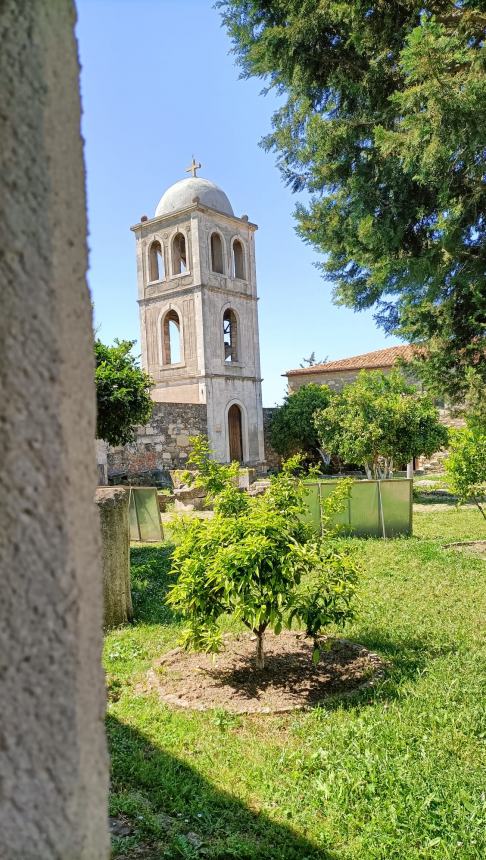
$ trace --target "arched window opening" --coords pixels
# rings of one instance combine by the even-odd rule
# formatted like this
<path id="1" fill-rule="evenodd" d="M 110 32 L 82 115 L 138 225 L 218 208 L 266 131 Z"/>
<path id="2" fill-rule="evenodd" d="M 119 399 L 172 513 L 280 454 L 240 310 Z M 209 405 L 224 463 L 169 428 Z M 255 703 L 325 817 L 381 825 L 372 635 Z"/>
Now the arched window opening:
<path id="1" fill-rule="evenodd" d="M 241 410 L 237 404 L 233 404 L 228 411 L 228 428 L 229 450 L 230 462 L 236 461 L 242 463 L 243 459 L 242 417 Z"/>
<path id="2" fill-rule="evenodd" d="M 237 320 L 235 314 L 231 309 L 227 309 L 223 316 L 223 328 L 224 350 L 225 362 L 228 363 L 238 361 L 237 348 Z"/>
<path id="3" fill-rule="evenodd" d="M 224 273 L 223 258 L 223 246 L 221 236 L 217 233 L 213 233 L 211 236 L 211 271 L 223 274 Z"/>
<path id="4" fill-rule="evenodd" d="M 238 240 L 235 240 L 232 247 L 233 277 L 239 279 L 245 279 L 244 251 L 242 243 Z"/>
<path id="5" fill-rule="evenodd" d="M 186 240 L 182 233 L 177 233 L 173 239 L 172 248 L 172 273 L 173 275 L 186 273 L 187 269 Z"/>
<path id="6" fill-rule="evenodd" d="M 164 257 L 162 248 L 160 243 L 158 240 L 151 243 L 149 254 L 149 273 L 151 282 L 164 279 L 165 275 Z"/>
<path id="7" fill-rule="evenodd" d="M 175 310 L 171 310 L 164 316 L 162 336 L 163 334 L 163 361 L 164 365 L 177 364 L 181 362 L 181 348 L 180 325 L 179 317 Z"/>

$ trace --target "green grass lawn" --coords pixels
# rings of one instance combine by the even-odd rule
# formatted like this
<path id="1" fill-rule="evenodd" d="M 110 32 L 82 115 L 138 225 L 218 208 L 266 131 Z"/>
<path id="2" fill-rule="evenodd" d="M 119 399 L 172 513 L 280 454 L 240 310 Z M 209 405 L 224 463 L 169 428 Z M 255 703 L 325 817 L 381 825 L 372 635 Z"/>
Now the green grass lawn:
<path id="1" fill-rule="evenodd" d="M 109 686 L 108 728 L 112 760 L 111 814 L 128 818 L 134 834 L 115 839 L 114 856 L 140 858 L 241 858 L 287 860 L 348 860 L 428 858 L 485 858 L 486 763 L 485 676 L 486 561 L 443 546 L 452 541 L 486 537 L 486 527 L 478 511 L 444 506 L 444 510 L 415 514 L 413 539 L 356 541 L 366 566 L 360 591 L 359 616 L 344 634 L 381 654 L 387 662 L 387 673 L 379 684 L 348 699 L 334 698 L 312 711 L 290 715 L 234 717 L 224 712 L 193 713 L 171 709 L 138 687 L 153 659 L 177 644 L 179 623 L 162 601 L 170 568 L 170 546 L 141 547 L 132 550 L 135 624 L 109 633 L 105 655 Z"/>

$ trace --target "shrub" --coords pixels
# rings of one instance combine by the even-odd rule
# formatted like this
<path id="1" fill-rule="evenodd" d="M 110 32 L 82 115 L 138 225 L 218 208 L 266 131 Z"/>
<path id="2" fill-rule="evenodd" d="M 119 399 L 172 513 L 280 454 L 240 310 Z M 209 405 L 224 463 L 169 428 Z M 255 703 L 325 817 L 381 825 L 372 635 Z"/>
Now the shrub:
<path id="1" fill-rule="evenodd" d="M 106 441 L 112 445 L 120 445 L 129 443 L 134 440 L 136 426 L 145 424 L 152 414 L 153 404 L 150 395 L 150 389 L 153 383 L 149 376 L 137 364 L 136 359 L 131 353 L 135 341 L 115 341 L 114 346 L 106 346 L 99 340 L 95 341 L 95 358 L 96 364 L 95 377 L 97 400 L 97 437 Z"/>
<path id="2" fill-rule="evenodd" d="M 486 513 L 484 509 L 484 499 L 486 488 L 486 434 L 468 428 L 451 432 L 450 454 L 445 463 L 445 467 L 449 485 L 451 489 L 457 496 L 460 504 L 473 501 L 477 506 L 484 518 L 486 519 Z"/>
<path id="3" fill-rule="evenodd" d="M 368 477 L 385 478 L 392 475 L 394 464 L 407 463 L 415 456 L 423 455 L 430 456 L 446 444 L 448 437 L 447 430 L 439 421 L 438 411 L 428 396 L 423 394 L 407 383 L 404 377 L 397 369 L 388 374 L 378 371 L 361 371 L 356 380 L 332 396 L 328 407 L 316 413 L 314 421 L 322 447 L 341 458 L 345 462 L 357 463 L 364 467 Z"/>
<path id="4" fill-rule="evenodd" d="M 296 453 L 302 453 L 309 461 L 322 462 L 325 457 L 322 452 L 317 431 L 314 425 L 313 418 L 317 411 L 328 406 L 331 394 L 330 389 L 324 385 L 309 384 L 303 386 L 296 391 L 286 396 L 283 404 L 274 414 L 270 428 L 270 439 L 272 446 L 278 454 L 288 457 Z"/>
<path id="5" fill-rule="evenodd" d="M 176 543 L 173 558 L 173 571 L 177 578 L 167 597 L 169 603 L 181 611 L 187 622 L 183 643 L 198 650 L 217 651 L 221 648 L 220 617 L 225 614 L 233 614 L 256 636 L 256 666 L 261 670 L 264 666 L 264 635 L 268 628 L 279 634 L 284 626 L 289 627 L 294 621 L 303 625 L 308 635 L 314 637 L 314 653 L 317 660 L 319 652 L 317 638 L 323 628 L 331 623 L 343 624 L 352 614 L 352 605 L 359 565 L 349 547 L 326 537 L 316 540 L 303 520 L 306 488 L 302 480 L 292 474 L 298 462 L 298 457 L 288 461 L 281 473 L 272 479 L 270 487 L 264 495 L 252 497 L 238 490 L 226 466 L 203 464 L 197 480 L 203 483 L 205 473 L 212 488 L 216 485 L 216 473 L 219 469 L 220 489 L 213 493 L 215 500 L 215 516 L 210 520 L 181 519 L 175 529 Z"/>

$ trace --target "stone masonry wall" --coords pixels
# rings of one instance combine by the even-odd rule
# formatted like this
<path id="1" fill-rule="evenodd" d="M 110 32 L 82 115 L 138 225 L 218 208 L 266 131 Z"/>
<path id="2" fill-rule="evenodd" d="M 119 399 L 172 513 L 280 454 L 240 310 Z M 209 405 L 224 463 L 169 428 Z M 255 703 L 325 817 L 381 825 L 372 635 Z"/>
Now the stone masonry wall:
<path id="1" fill-rule="evenodd" d="M 207 410 L 204 404 L 179 404 L 155 403 L 153 414 L 147 425 L 138 428 L 136 441 L 132 444 L 108 449 L 108 474 L 110 483 L 115 484 L 126 483 L 162 486 L 170 484 L 169 470 L 185 468 L 191 447 L 189 440 L 191 436 L 207 434 Z"/>
<path id="2" fill-rule="evenodd" d="M 294 392 L 303 386 L 308 384 L 325 385 L 329 386 L 332 390 L 339 391 L 345 386 L 354 383 L 361 369 L 348 369 L 331 371 L 319 373 L 311 373 L 305 374 L 305 368 L 302 372 L 295 376 L 290 375 L 288 378 L 288 387 L 290 393 Z M 379 371 L 388 374 L 392 369 L 389 365 L 387 366 L 372 368 L 373 371 Z M 411 384 L 415 384 L 414 378 L 408 373 L 405 374 Z"/>

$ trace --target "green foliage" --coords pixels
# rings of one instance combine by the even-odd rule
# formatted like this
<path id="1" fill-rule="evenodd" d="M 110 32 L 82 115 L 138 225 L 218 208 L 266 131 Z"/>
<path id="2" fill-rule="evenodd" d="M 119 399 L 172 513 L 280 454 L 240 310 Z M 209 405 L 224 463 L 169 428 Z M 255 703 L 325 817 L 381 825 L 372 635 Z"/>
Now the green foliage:
<path id="1" fill-rule="evenodd" d="M 246 505 L 246 498 L 238 486 L 238 479 L 240 464 L 235 461 L 228 465 L 219 463 L 213 459 L 208 437 L 201 435 L 189 438 L 192 449 L 187 462 L 195 471 L 186 470 L 183 474 L 183 480 L 188 484 L 205 490 L 208 503 L 213 505 L 216 511 L 228 514 L 242 512 Z"/>
<path id="2" fill-rule="evenodd" d="M 372 686 L 349 695 L 335 694 L 319 707 L 287 714 L 230 715 L 168 707 L 155 695 L 142 694 L 139 683 L 164 653 L 178 646 L 179 626 L 169 617 L 156 619 L 157 581 L 147 590 L 143 573 L 141 595 L 149 598 L 149 613 L 129 624 L 111 631 L 106 638 L 106 665 L 112 688 L 119 690 L 108 705 L 108 736 L 112 766 L 110 815 L 128 818 L 133 835 L 114 839 L 113 857 L 141 856 L 177 858 L 182 854 L 176 836 L 197 834 L 205 843 L 198 853 L 209 860 L 331 860 L 483 860 L 486 853 L 484 818 L 484 774 L 486 763 L 484 708 L 484 618 L 486 614 L 483 559 L 445 547 L 452 541 L 484 539 L 484 521 L 476 509 L 451 505 L 414 515 L 414 537 L 395 540 L 352 539 L 365 563 L 359 589 L 362 609 L 345 634 L 385 659 L 385 672 Z M 136 549 L 136 565 L 161 557 L 160 546 Z M 108 655 L 122 651 L 125 656 L 110 659 Z"/>
<path id="3" fill-rule="evenodd" d="M 354 605 L 357 579 L 360 568 L 355 554 L 343 551 L 343 547 L 332 541 L 310 542 L 299 548 L 304 571 L 313 571 L 301 581 L 292 597 L 288 619 L 290 625 L 294 619 L 304 626 L 307 635 L 314 638 L 313 660 L 317 662 L 320 652 L 319 635 L 326 626 L 338 624 L 343 625 L 354 617 Z"/>
<path id="4" fill-rule="evenodd" d="M 364 466 L 368 474 L 376 478 L 388 477 L 393 471 L 393 464 L 405 464 L 415 456 L 424 455 L 429 456 L 445 445 L 447 441 L 447 430 L 439 423 L 438 412 L 429 397 L 419 392 L 409 384 L 397 369 L 388 374 L 378 371 L 361 371 L 354 383 L 348 385 L 340 392 L 334 394 L 328 407 L 315 415 L 315 423 L 322 446 L 346 462 L 353 462 Z"/>
<path id="5" fill-rule="evenodd" d="M 450 453 L 445 462 L 445 467 L 449 485 L 461 504 L 473 501 L 486 519 L 484 504 L 486 489 L 486 434 L 475 431 L 468 428 L 451 432 Z"/>
<path id="6" fill-rule="evenodd" d="M 112 445 L 124 445 L 134 440 L 136 426 L 145 424 L 151 416 L 153 405 L 150 395 L 150 390 L 153 384 L 148 374 L 138 367 L 135 357 L 131 353 L 135 341 L 122 341 L 116 340 L 114 346 L 105 346 L 98 338 L 95 342 L 95 358 L 96 362 L 95 377 L 97 400 L 97 437 L 105 440 Z"/>
<path id="7" fill-rule="evenodd" d="M 306 625 L 309 633 L 316 637 L 319 631 L 333 620 L 341 624 L 350 614 L 350 603 L 354 588 L 358 565 L 344 546 L 331 550 L 329 539 L 315 542 L 308 527 L 303 523 L 305 488 L 304 482 L 293 474 L 299 459 L 295 456 L 272 481 L 267 493 L 253 498 L 234 489 L 231 475 L 225 474 L 225 484 L 215 496 L 215 516 L 208 520 L 182 519 L 174 530 L 176 542 L 173 558 L 173 571 L 178 578 L 167 596 L 168 603 L 178 609 L 186 618 L 185 645 L 208 651 L 217 651 L 221 646 L 220 617 L 231 613 L 257 636 L 257 668 L 263 668 L 263 639 L 266 628 L 270 628 L 277 634 L 295 619 Z M 205 469 L 203 456 L 200 463 L 202 477 Z M 312 587 L 306 583 L 306 576 L 312 576 Z M 214 485 L 213 471 L 207 479 Z M 298 590 L 300 586 L 312 589 L 308 592 Z M 235 506 L 235 493 L 241 501 Z M 223 471 L 218 476 L 223 482 Z"/>
<path id="8" fill-rule="evenodd" d="M 321 514 L 322 532 L 328 532 L 333 530 L 337 533 L 342 527 L 338 526 L 331 527 L 331 523 L 334 517 L 346 509 L 353 482 L 352 478 L 344 478 L 337 481 L 335 488 L 331 494 L 324 499 L 321 499 Z"/>
<path id="9" fill-rule="evenodd" d="M 477 365 L 486 345 L 485 232 L 486 187 L 484 181 L 484 142 L 486 138 L 486 80 L 484 56 L 485 9 L 483 3 L 409 0 L 400 3 L 356 0 L 323 3 L 319 0 L 278 0 L 219 0 L 222 16 L 245 76 L 260 76 L 286 100 L 273 117 L 273 130 L 263 145 L 276 153 L 283 178 L 296 191 L 305 190 L 311 195 L 309 204 L 297 206 L 298 233 L 326 257 L 322 273 L 334 282 L 335 301 L 357 310 L 375 306 L 378 324 L 410 341 L 422 344 L 432 342 L 433 358 L 427 372 L 444 393 L 460 398 L 466 368 Z M 486 383 L 486 361 L 478 363 L 482 378 Z M 454 373 L 442 373 L 440 365 L 445 363 Z"/>
<path id="10" fill-rule="evenodd" d="M 322 385 L 309 384 L 303 386 L 293 393 L 286 396 L 283 404 L 275 414 L 272 420 L 270 431 L 270 440 L 273 448 L 285 458 L 297 452 L 301 452 L 310 460 L 321 459 L 320 446 L 318 435 L 313 422 L 313 417 L 317 410 L 325 408 L 329 404 L 331 393 L 328 386 Z"/>
<path id="11" fill-rule="evenodd" d="M 467 374 L 467 386 L 465 396 L 464 410 L 466 417 L 468 426 L 474 431 L 479 434 L 486 434 L 486 406 L 485 387 L 483 381 L 479 372 L 474 369 L 470 368 Z"/>

